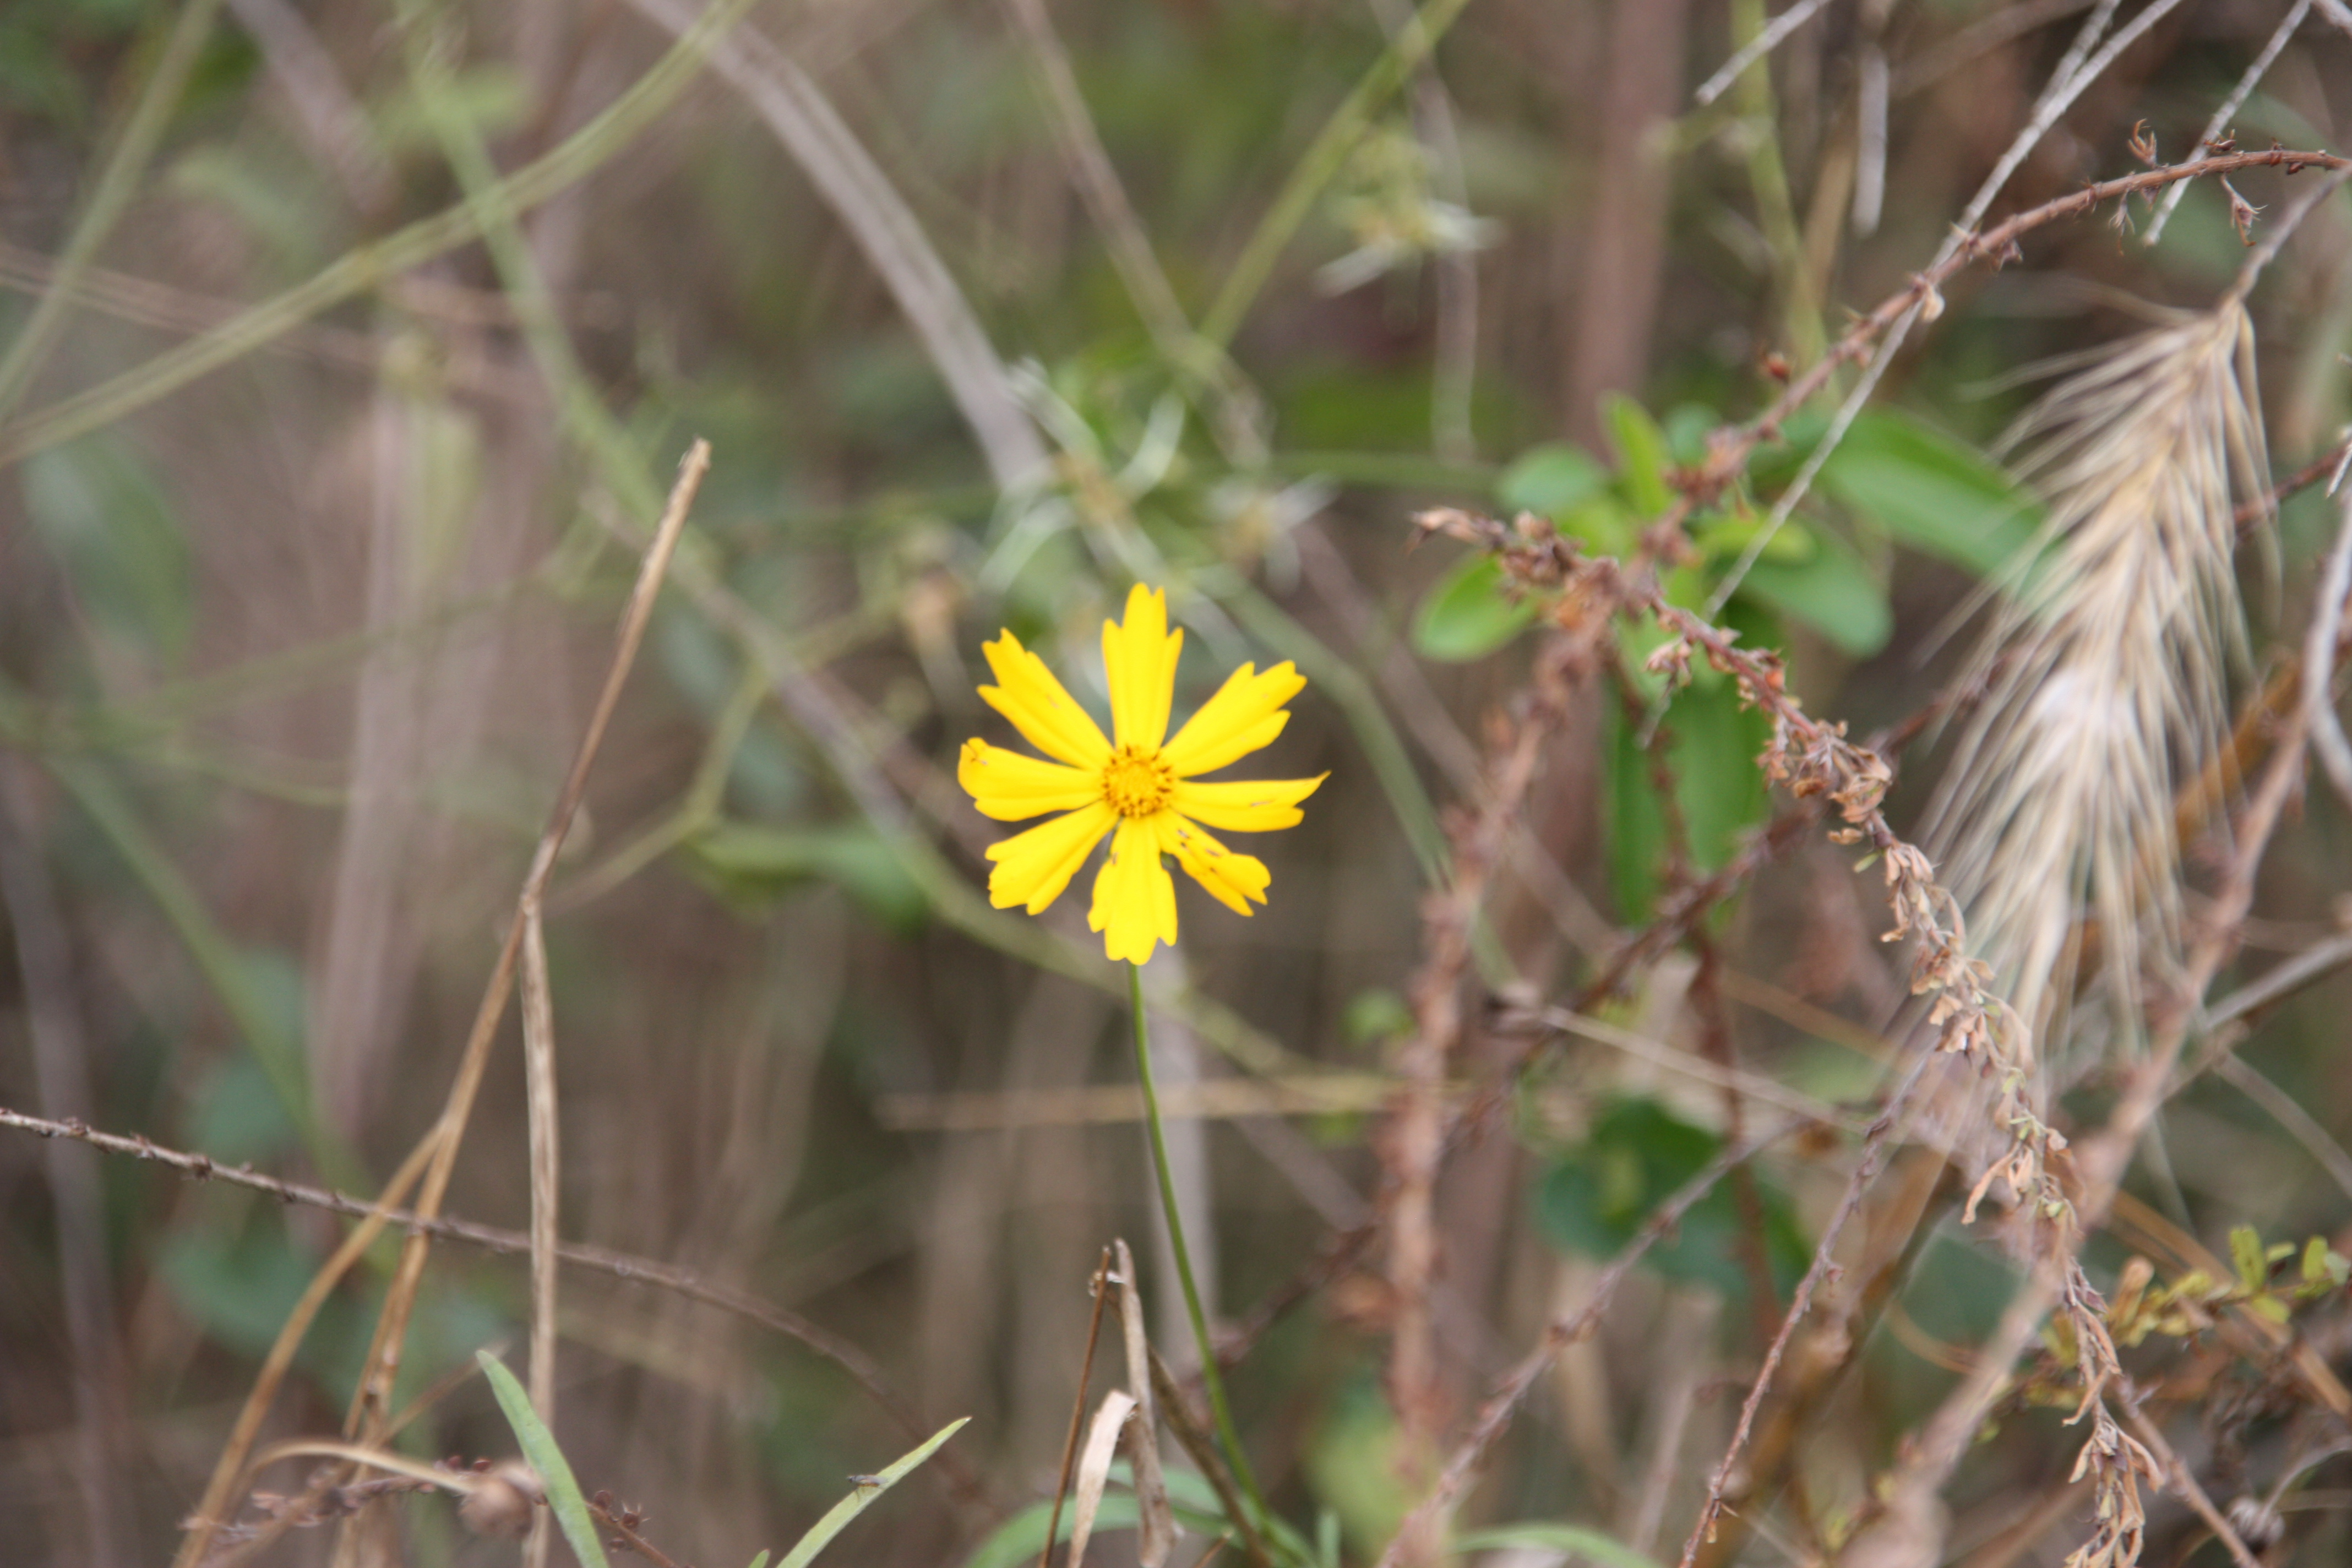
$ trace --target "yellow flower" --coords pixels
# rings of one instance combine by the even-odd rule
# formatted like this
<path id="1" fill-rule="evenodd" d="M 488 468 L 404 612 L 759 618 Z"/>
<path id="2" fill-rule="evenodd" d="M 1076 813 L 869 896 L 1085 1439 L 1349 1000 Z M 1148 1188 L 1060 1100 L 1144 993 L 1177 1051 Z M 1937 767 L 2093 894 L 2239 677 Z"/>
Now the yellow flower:
<path id="1" fill-rule="evenodd" d="M 1246 916 L 1251 900 L 1263 904 L 1271 875 L 1263 863 L 1218 843 L 1202 826 L 1244 832 L 1287 828 L 1302 819 L 1297 806 L 1328 775 L 1304 780 L 1202 783 L 1197 779 L 1272 742 L 1286 723 L 1286 703 L 1306 685 L 1287 661 L 1261 674 L 1245 663 L 1171 739 L 1166 739 L 1181 633 L 1167 629 L 1165 594 L 1137 584 L 1129 596 L 1124 624 L 1105 622 L 1103 642 L 1115 733 L 1108 741 L 1044 664 L 1007 630 L 982 649 L 999 683 L 978 693 L 1053 762 L 1034 758 L 971 738 L 961 751 L 958 778 L 984 816 L 1014 822 L 1056 811 L 1066 814 L 990 847 L 992 903 L 1039 914 L 1054 901 L 1106 835 L 1114 835 L 1110 852 L 1095 882 L 1089 928 L 1104 932 L 1108 958 L 1143 963 L 1158 943 L 1177 942 L 1175 889 L 1160 858 L 1170 856 L 1220 902 Z"/>

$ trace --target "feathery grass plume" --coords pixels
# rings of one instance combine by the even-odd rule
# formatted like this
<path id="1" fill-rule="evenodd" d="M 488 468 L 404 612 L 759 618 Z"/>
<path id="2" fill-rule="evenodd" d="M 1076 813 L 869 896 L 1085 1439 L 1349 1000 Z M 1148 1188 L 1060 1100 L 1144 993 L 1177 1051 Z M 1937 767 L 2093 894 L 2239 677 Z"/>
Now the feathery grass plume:
<path id="1" fill-rule="evenodd" d="M 2005 442 L 2050 507 L 2038 542 L 2002 584 L 2000 605 L 1976 658 L 1989 694 L 1963 731 L 1929 818 L 1927 837 L 1968 918 L 1971 950 L 1990 964 L 2048 1061 L 2066 1044 L 2078 966 L 2094 952 L 2118 1039 L 2133 1038 L 2143 984 L 2168 978 L 2181 949 L 2174 785 L 2202 766 L 2229 735 L 2224 668 L 2244 637 L 2232 566 L 2235 499 L 2268 493 L 2250 321 L 2233 300 L 2072 361 L 2071 374 L 2023 416 Z M 2016 1043 L 2027 1063 L 2038 1058 L 2032 1040 Z"/>

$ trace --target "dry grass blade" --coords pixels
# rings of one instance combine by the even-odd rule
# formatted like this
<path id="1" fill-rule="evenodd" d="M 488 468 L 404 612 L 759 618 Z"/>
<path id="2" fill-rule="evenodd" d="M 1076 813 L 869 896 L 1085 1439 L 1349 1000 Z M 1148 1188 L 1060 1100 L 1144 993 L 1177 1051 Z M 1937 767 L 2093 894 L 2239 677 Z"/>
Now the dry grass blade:
<path id="1" fill-rule="evenodd" d="M 1084 1424 L 1087 1390 L 1090 1380 L 1112 1268 L 1111 1250 L 1106 1247 L 1090 1279 L 1091 1309 L 1084 1353 L 1044 1544 L 1039 1554 L 1038 1568 L 1049 1568 L 1053 1547 L 1058 1533 L 1061 1510 L 1067 1499 Z"/>
<path id="2" fill-rule="evenodd" d="M 1137 1409 L 1129 1443 L 1139 1517 L 1139 1561 L 1142 1568 L 1160 1568 L 1174 1547 L 1176 1531 L 1158 1447 L 1158 1418 L 1154 1405 L 1150 1347 L 1144 1326 L 1144 1311 L 1131 1253 L 1123 1239 L 1114 1242 L 1119 1287 L 1119 1307 L 1130 1389 Z M 1076 1554 L 1074 1549 L 1071 1568 L 1076 1568 Z"/>
<path id="3" fill-rule="evenodd" d="M 522 1018 L 526 1062 L 531 1202 L 531 1301 L 529 1388 L 531 1403 L 543 1424 L 553 1422 L 557 1308 L 559 1154 L 552 1004 L 541 911 L 535 903 L 524 910 Z M 548 1516 L 535 1514 L 524 1557 L 529 1568 L 545 1568 L 551 1532 Z"/>
<path id="4" fill-rule="evenodd" d="M 497 1027 L 513 986 L 526 917 L 539 907 L 562 841 L 583 795 L 586 778 L 637 650 L 692 502 L 709 464 L 709 446 L 698 439 L 686 458 L 622 618 L 615 652 L 601 694 L 523 884 L 518 913 L 497 960 L 441 1118 L 410 1154 L 379 1199 L 379 1209 L 353 1231 L 309 1284 L 268 1354 L 174 1558 L 175 1568 L 191 1568 L 202 1561 L 258 1428 L 309 1326 L 341 1279 L 382 1230 L 387 1211 L 418 1188 L 417 1214 L 436 1218 Z M 352 1412 L 352 1427 L 376 1440 L 387 1422 L 401 1345 L 431 1240 L 427 1232 L 411 1230 L 373 1341 Z"/>
<path id="5" fill-rule="evenodd" d="M 1073 1531 L 1066 1568 L 1083 1568 L 1084 1558 L 1102 1502 L 1120 1431 L 1137 1410 L 1137 1401 L 1124 1391 L 1115 1390 L 1107 1394 L 1090 1426 L 1077 1468 L 1075 1485 Z"/>
<path id="6" fill-rule="evenodd" d="M 349 1268 L 362 1256 L 384 1227 L 393 1212 L 422 1176 L 433 1145 L 429 1138 L 420 1142 L 378 1195 L 376 1209 L 359 1224 L 311 1279 L 278 1331 L 217 1460 L 205 1491 L 191 1514 L 173 1568 L 192 1568 L 203 1560 L 221 1521 L 221 1511 L 234 1495 L 246 1457 L 311 1322 Z"/>
<path id="7" fill-rule="evenodd" d="M 614 653 L 594 709 L 524 879 L 517 913 L 494 968 L 441 1118 L 428 1138 L 434 1151 L 415 1207 L 427 1217 L 437 1216 L 495 1034 L 515 980 L 524 929 L 544 897 L 552 868 L 584 795 L 586 780 L 632 666 L 690 508 L 711 460 L 708 442 L 697 440 L 684 460 L 620 622 Z M 399 1350 L 430 1246 L 430 1237 L 412 1232 L 388 1296 L 353 1410 L 361 1431 L 373 1438 L 389 1412 L 390 1391 L 400 1363 Z"/>
<path id="8" fill-rule="evenodd" d="M 2132 339 L 2099 354 L 2049 393 L 2013 432 L 2051 505 L 2039 547 L 2014 577 L 1979 656 L 1990 695 L 1963 732 L 1930 821 L 1950 887 L 1969 913 L 1971 943 L 2039 1039 L 2060 1035 L 2086 916 L 2095 922 L 2102 970 L 2119 1026 L 2134 1028 L 2145 982 L 2171 984 L 2181 950 L 2175 793 L 2230 738 L 2224 666 L 2243 635 L 2231 566 L 2237 500 L 2268 489 L 2249 319 L 2233 300 L 2214 310 Z"/>

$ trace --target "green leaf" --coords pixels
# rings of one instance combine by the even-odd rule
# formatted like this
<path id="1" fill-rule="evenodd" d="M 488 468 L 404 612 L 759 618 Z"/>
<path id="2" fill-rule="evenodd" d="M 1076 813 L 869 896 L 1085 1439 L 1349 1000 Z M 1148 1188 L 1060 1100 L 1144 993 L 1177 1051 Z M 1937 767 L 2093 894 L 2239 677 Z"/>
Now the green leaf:
<path id="1" fill-rule="evenodd" d="M 37 453 L 24 463 L 23 494 L 35 530 L 53 554 L 94 625 L 110 637 L 163 661 L 175 659 L 186 646 L 194 618 L 192 552 L 169 493 L 126 443 L 103 434 Z"/>
<path id="2" fill-rule="evenodd" d="M 2241 1225 L 2232 1227 L 2229 1235 L 2231 1257 L 2241 1283 L 2249 1291 L 2260 1290 L 2265 1284 L 2269 1270 L 2269 1262 L 2259 1232 L 2252 1226 Z"/>
<path id="3" fill-rule="evenodd" d="M 1703 462 L 1706 455 L 1708 437 L 1724 423 L 1721 415 L 1714 408 L 1702 405 L 1685 403 L 1677 405 L 1669 411 L 1664 422 L 1664 432 L 1668 450 L 1675 462 L 1694 468 Z"/>
<path id="4" fill-rule="evenodd" d="M 1698 1173 L 1717 1152 L 1721 1142 L 1715 1134 L 1682 1121 L 1655 1100 L 1635 1098 L 1613 1101 L 1596 1118 L 1584 1145 L 1559 1162 L 1539 1183 L 1535 1198 L 1537 1216 L 1548 1237 L 1564 1249 L 1594 1258 L 1612 1258 L 1631 1241 L 1656 1207 Z M 1749 1280 L 1742 1256 L 1746 1226 L 1730 1188 L 1721 1184 L 1688 1209 L 1678 1226 L 1646 1253 L 1643 1265 L 1670 1279 L 1711 1287 L 1735 1299 L 1745 1294 Z M 1777 1284 L 1784 1288 L 1799 1278 L 1809 1256 L 1786 1196 L 1768 1187 L 1759 1190 L 1764 1210 L 1764 1250 Z"/>
<path id="5" fill-rule="evenodd" d="M 771 1553 L 767 1551 L 762 1549 L 755 1557 L 749 1568 L 767 1568 Z"/>
<path id="6" fill-rule="evenodd" d="M 1651 760 L 1636 742 L 1635 722 L 1606 693 L 1601 704 L 1602 803 L 1610 883 L 1620 922 L 1629 928 L 1645 923 L 1653 911 L 1665 845 L 1665 820 L 1654 785 Z M 1629 662 L 1639 655 L 1628 645 Z"/>
<path id="7" fill-rule="evenodd" d="M 560 1447 L 536 1414 L 523 1387 L 503 1363 L 487 1351 L 477 1351 L 476 1357 L 528 1460 L 540 1478 L 555 1520 L 583 1568 L 609 1568 L 600 1538 L 585 1500 Z"/>
<path id="8" fill-rule="evenodd" d="M 258 1359 L 267 1354 L 322 1259 L 278 1226 L 257 1226 L 238 1236 L 216 1227 L 175 1228 L 162 1244 L 155 1260 L 158 1274 L 177 1309 L 209 1338 L 238 1353 Z M 324 1303 L 300 1351 L 301 1365 L 325 1381 L 361 1370 L 365 1355 L 365 1330 L 360 1325 L 357 1303 L 339 1295 Z"/>
<path id="9" fill-rule="evenodd" d="M 1052 1510 L 1050 1503 L 1040 1501 L 1016 1512 L 980 1542 L 965 1561 L 962 1568 L 1023 1568 L 1034 1563 L 1045 1547 L 1046 1530 Z M 1104 1497 L 1095 1521 L 1097 1533 L 1133 1528 L 1137 1521 L 1137 1504 L 1133 1496 L 1115 1493 Z M 1066 1543 L 1074 1530 L 1075 1510 L 1064 1506 L 1055 1539 L 1056 1544 Z"/>
<path id="10" fill-rule="evenodd" d="M 250 1053 L 225 1056 L 203 1072 L 192 1097 L 184 1142 L 226 1164 L 267 1162 L 295 1142 L 299 1133 L 262 1067 Z"/>
<path id="11" fill-rule="evenodd" d="M 1449 1548 L 1451 1554 L 1461 1555 L 1501 1548 L 1524 1547 L 1580 1554 L 1604 1568 L 1659 1568 L 1655 1561 L 1598 1531 L 1570 1524 L 1544 1521 L 1529 1521 L 1481 1530 L 1454 1539 Z"/>
<path id="12" fill-rule="evenodd" d="M 1352 1045 L 1374 1046 L 1407 1033 L 1413 1028 L 1413 1016 L 1402 996 L 1391 990 L 1375 987 L 1358 993 L 1349 1000 L 1343 1013 L 1343 1035 Z"/>
<path id="13" fill-rule="evenodd" d="M 776 1568 L 805 1568 L 846 1525 L 897 1482 L 920 1466 L 971 1419 L 968 1416 L 956 1419 L 910 1452 L 856 1488 L 814 1525 L 779 1563 Z"/>
<path id="14" fill-rule="evenodd" d="M 2040 516 L 2031 500 L 1994 464 L 1972 448 L 1900 410 L 1878 407 L 1859 416 L 1820 474 L 1822 489 L 1862 516 L 1873 521 L 1896 541 L 1968 569 L 1979 577 L 1991 576 L 2030 545 L 2039 527 Z"/>
<path id="15" fill-rule="evenodd" d="M 1494 558 L 1483 554 L 1467 557 L 1445 574 L 1422 601 L 1412 627 L 1412 642 L 1424 658 L 1447 662 L 1465 662 L 1485 657 L 1507 644 L 1537 618 L 1537 608 L 1524 600 L 1505 597 L 1500 569 Z"/>
<path id="16" fill-rule="evenodd" d="M 1885 647 L 1893 629 L 1892 612 L 1883 587 L 1850 547 L 1830 535 L 1817 535 L 1818 547 L 1810 559 L 1799 563 L 1774 562 L 1769 552 L 1756 563 L 1740 584 L 1740 591 L 1788 616 L 1814 627 L 1843 653 L 1866 658 Z"/>
<path id="17" fill-rule="evenodd" d="M 1673 773 L 1675 802 L 1684 825 L 1690 864 L 1703 875 L 1722 867 L 1769 809 L 1769 793 L 1756 760 L 1769 738 L 1769 721 L 1761 714 L 1741 707 L 1736 685 L 1727 679 L 1698 679 L 1675 695 L 1662 721 L 1664 763 Z M 1652 913 L 1667 844 L 1666 821 L 1657 798 L 1654 760 L 1640 745 L 1637 727 L 1614 702 L 1602 709 L 1603 798 L 1612 888 L 1622 920 L 1639 924 Z M 1623 643 L 1627 661 L 1633 664 L 1665 637 L 1663 633 L 1629 629 Z M 1643 696 L 1654 697 L 1658 678 L 1635 676 Z"/>
<path id="18" fill-rule="evenodd" d="M 1580 448 L 1564 444 L 1547 444 L 1529 449 L 1503 472 L 1496 486 L 1496 500 L 1507 510 L 1531 512 L 1558 521 L 1582 503 L 1600 494 L 1609 483 L 1609 474 L 1597 461 Z"/>
<path id="19" fill-rule="evenodd" d="M 1710 562 L 1731 562 L 1743 555 L 1761 532 L 1769 519 L 1752 513 L 1732 514 L 1713 511 L 1695 517 L 1688 527 L 1694 542 Z M 1768 538 L 1759 558 L 1761 562 L 1791 565 L 1805 563 L 1816 555 L 1820 546 L 1812 531 L 1792 517 Z"/>
<path id="20" fill-rule="evenodd" d="M 1645 521 L 1664 511 L 1671 502 L 1672 492 L 1665 477 L 1670 459 L 1667 437 L 1639 403 L 1621 395 L 1612 395 L 1603 403 L 1603 415 L 1622 462 L 1621 479 L 1626 498 Z"/>
<path id="21" fill-rule="evenodd" d="M 1415 1499 L 1396 1481 L 1408 1452 L 1396 1417 L 1371 1375 L 1362 1373 L 1336 1393 L 1304 1452 L 1302 1468 L 1317 1503 L 1339 1517 L 1343 1536 L 1367 1560 L 1392 1537 Z"/>
<path id="22" fill-rule="evenodd" d="M 732 821 L 718 823 L 698 834 L 683 847 L 689 868 L 712 889 L 738 906 L 759 910 L 813 879 L 836 884 L 872 918 L 891 931 L 906 933 L 920 928 L 929 910 L 927 895 L 885 839 L 866 826 L 786 827 Z"/>
<path id="23" fill-rule="evenodd" d="M 1641 521 L 1612 493 L 1602 493 L 1573 508 L 1556 520 L 1560 534 L 1580 544 L 1588 554 L 1621 557 L 1630 553 L 1637 539 Z"/>

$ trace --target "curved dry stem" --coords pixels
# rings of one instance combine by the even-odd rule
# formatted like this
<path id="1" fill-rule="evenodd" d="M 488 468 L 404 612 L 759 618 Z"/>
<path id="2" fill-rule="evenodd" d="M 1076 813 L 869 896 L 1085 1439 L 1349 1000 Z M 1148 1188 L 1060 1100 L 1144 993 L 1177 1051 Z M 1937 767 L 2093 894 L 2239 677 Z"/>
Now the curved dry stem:
<path id="1" fill-rule="evenodd" d="M 1549 1323 L 1537 1347 L 1497 1383 L 1479 1410 L 1469 1431 L 1449 1457 L 1433 1487 L 1408 1516 L 1379 1560 L 1378 1568 L 1402 1568 L 1409 1542 L 1433 1538 L 1532 1387 L 1568 1346 L 1591 1333 L 1606 1312 L 1623 1279 L 1658 1241 L 1672 1232 L 1693 1206 L 1705 1198 L 1730 1172 L 1772 1144 L 1812 1123 L 1809 1118 L 1790 1119 L 1722 1149 L 1709 1163 L 1660 1205 L 1596 1279 L 1591 1294 L 1579 1310 Z"/>

